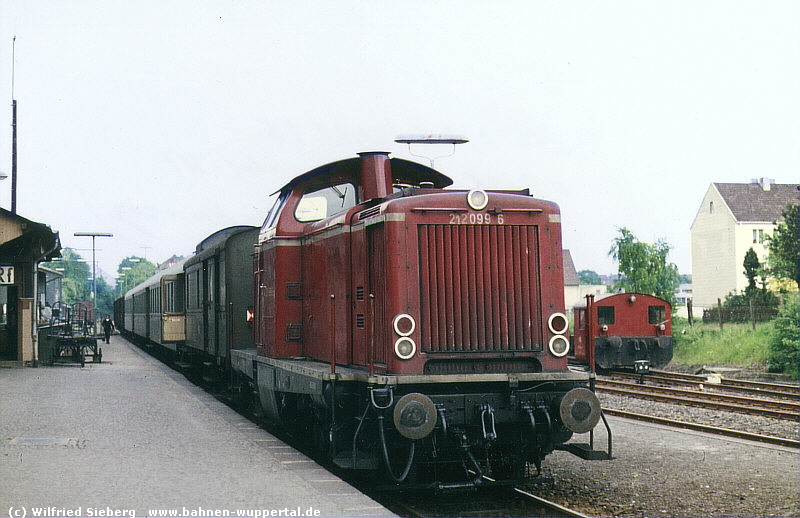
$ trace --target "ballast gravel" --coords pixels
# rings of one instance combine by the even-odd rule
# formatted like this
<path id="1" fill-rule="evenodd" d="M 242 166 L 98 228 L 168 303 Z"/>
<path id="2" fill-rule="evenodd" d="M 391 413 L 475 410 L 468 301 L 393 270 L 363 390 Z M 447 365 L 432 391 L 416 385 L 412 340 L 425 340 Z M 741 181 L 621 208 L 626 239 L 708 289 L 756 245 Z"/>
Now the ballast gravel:
<path id="1" fill-rule="evenodd" d="M 566 452 L 554 452 L 545 459 L 542 471 L 543 481 L 530 485 L 531 492 L 592 516 L 650 517 L 655 516 L 707 517 L 718 516 L 800 516 L 798 466 L 798 449 L 758 444 L 752 442 L 638 422 L 620 418 L 608 417 L 612 432 L 613 459 L 609 461 L 585 461 Z M 603 408 L 610 408 L 787 438 L 798 439 L 798 422 L 766 418 L 598 393 Z M 594 433 L 595 449 L 606 449 L 606 434 L 603 430 Z M 589 433 L 576 437 L 577 442 L 589 442 Z"/>

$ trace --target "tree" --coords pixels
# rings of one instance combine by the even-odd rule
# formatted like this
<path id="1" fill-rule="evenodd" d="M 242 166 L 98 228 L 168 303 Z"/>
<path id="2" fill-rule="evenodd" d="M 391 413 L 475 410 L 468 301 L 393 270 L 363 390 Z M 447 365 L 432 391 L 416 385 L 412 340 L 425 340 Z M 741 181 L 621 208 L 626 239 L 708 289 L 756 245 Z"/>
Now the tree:
<path id="1" fill-rule="evenodd" d="M 774 277 L 792 279 L 800 290 L 800 268 L 798 264 L 800 260 L 800 205 L 794 204 L 788 204 L 782 213 L 782 221 L 778 223 L 773 235 L 767 237 L 767 246 L 769 253 L 767 260 L 770 272 Z"/>
<path id="2" fill-rule="evenodd" d="M 790 294 L 785 297 L 777 318 L 774 323 L 774 328 L 769 345 L 769 371 L 774 372 L 789 372 L 796 380 L 798 376 L 798 344 L 800 344 L 800 328 L 798 324 L 798 316 L 800 309 L 800 296 L 796 294 Z"/>
<path id="3" fill-rule="evenodd" d="M 743 265 L 744 269 L 744 273 L 748 281 L 748 285 L 745 290 L 746 295 L 752 295 L 756 289 L 756 278 L 762 265 L 761 264 L 755 251 L 752 247 L 745 254 Z"/>
<path id="4" fill-rule="evenodd" d="M 653 295 L 666 300 L 674 305 L 675 299 L 675 291 L 679 284 L 679 275 L 677 266 L 673 263 L 668 263 L 667 259 L 671 246 L 662 239 L 653 244 L 641 242 L 625 227 L 618 229 L 620 235 L 614 239 L 609 255 L 619 263 L 618 270 L 618 279 L 614 287 L 629 292 L 635 292 Z"/>
<path id="5" fill-rule="evenodd" d="M 70 305 L 88 300 L 91 296 L 91 288 L 88 280 L 91 276 L 90 268 L 80 255 L 70 248 L 64 248 L 61 253 L 62 259 L 42 264 L 63 274 L 61 298 L 63 302 Z"/>
<path id="6" fill-rule="evenodd" d="M 602 279 L 595 271 L 591 270 L 582 270 L 578 272 L 579 280 L 581 285 L 602 285 L 603 283 Z"/>
<path id="7" fill-rule="evenodd" d="M 142 257 L 130 256 L 122 260 L 119 265 L 117 271 L 117 284 L 123 293 L 151 277 L 157 270 L 157 265 Z"/>

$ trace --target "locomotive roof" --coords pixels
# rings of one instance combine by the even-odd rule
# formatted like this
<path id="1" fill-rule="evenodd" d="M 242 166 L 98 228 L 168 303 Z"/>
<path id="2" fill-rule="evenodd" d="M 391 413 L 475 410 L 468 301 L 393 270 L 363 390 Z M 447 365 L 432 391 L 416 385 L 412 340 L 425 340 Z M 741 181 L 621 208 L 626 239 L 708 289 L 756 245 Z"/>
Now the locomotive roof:
<path id="1" fill-rule="evenodd" d="M 453 184 L 453 180 L 447 176 L 427 166 L 414 162 L 397 158 L 390 158 L 390 162 L 392 171 L 393 183 L 417 185 L 421 182 L 431 182 L 435 188 L 444 188 Z M 357 157 L 348 159 L 337 161 L 318 167 L 295 178 L 283 187 L 280 191 L 292 190 L 297 185 L 318 177 L 321 179 L 327 176 L 350 176 L 357 177 L 360 170 L 361 159 Z"/>
<path id="2" fill-rule="evenodd" d="M 622 292 L 620 293 L 610 293 L 600 294 L 595 296 L 595 303 L 598 304 L 602 301 L 605 302 L 613 302 L 608 299 L 617 298 L 626 298 L 629 296 L 633 295 L 637 297 L 644 297 L 653 300 L 657 300 L 665 303 L 669 303 L 665 300 L 651 295 L 635 292 Z M 586 308 L 586 302 L 585 299 L 573 306 L 577 308 Z"/>

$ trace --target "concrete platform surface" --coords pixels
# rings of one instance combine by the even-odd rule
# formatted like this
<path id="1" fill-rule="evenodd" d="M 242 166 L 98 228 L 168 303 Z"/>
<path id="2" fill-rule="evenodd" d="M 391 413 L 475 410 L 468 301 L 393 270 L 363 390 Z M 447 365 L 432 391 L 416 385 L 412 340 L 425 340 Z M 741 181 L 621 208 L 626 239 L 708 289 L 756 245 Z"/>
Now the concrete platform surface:
<path id="1" fill-rule="evenodd" d="M 24 517 L 43 516 L 389 516 L 389 511 L 238 414 L 119 336 L 113 336 L 110 344 L 104 344 L 102 364 L 14 369 L 0 369 L 0 516 Z"/>

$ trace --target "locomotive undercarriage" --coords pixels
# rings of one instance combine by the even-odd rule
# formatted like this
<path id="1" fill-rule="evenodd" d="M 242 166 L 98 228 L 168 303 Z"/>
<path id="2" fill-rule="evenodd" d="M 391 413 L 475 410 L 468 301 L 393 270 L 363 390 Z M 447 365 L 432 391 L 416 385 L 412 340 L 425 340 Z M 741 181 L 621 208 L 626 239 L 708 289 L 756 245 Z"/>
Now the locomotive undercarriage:
<path id="1" fill-rule="evenodd" d="M 574 435 L 563 423 L 560 408 L 565 394 L 574 389 L 587 391 L 585 381 L 551 381 L 511 385 L 506 382 L 405 384 L 397 385 L 371 383 L 367 380 L 321 380 L 259 363 L 253 373 L 261 407 L 268 421 L 277 422 L 289 434 L 341 468 L 349 470 L 367 470 L 381 474 L 389 484 L 405 487 L 416 486 L 444 488 L 471 487 L 479 485 L 513 483 L 539 474 L 543 458 Z"/>
<path id="2" fill-rule="evenodd" d="M 631 367 L 638 360 L 647 360 L 652 368 L 663 368 L 671 361 L 673 354 L 673 342 L 671 336 L 621 336 L 600 337 L 595 339 L 595 356 L 598 367 L 605 369 L 611 369 L 619 367 Z"/>

